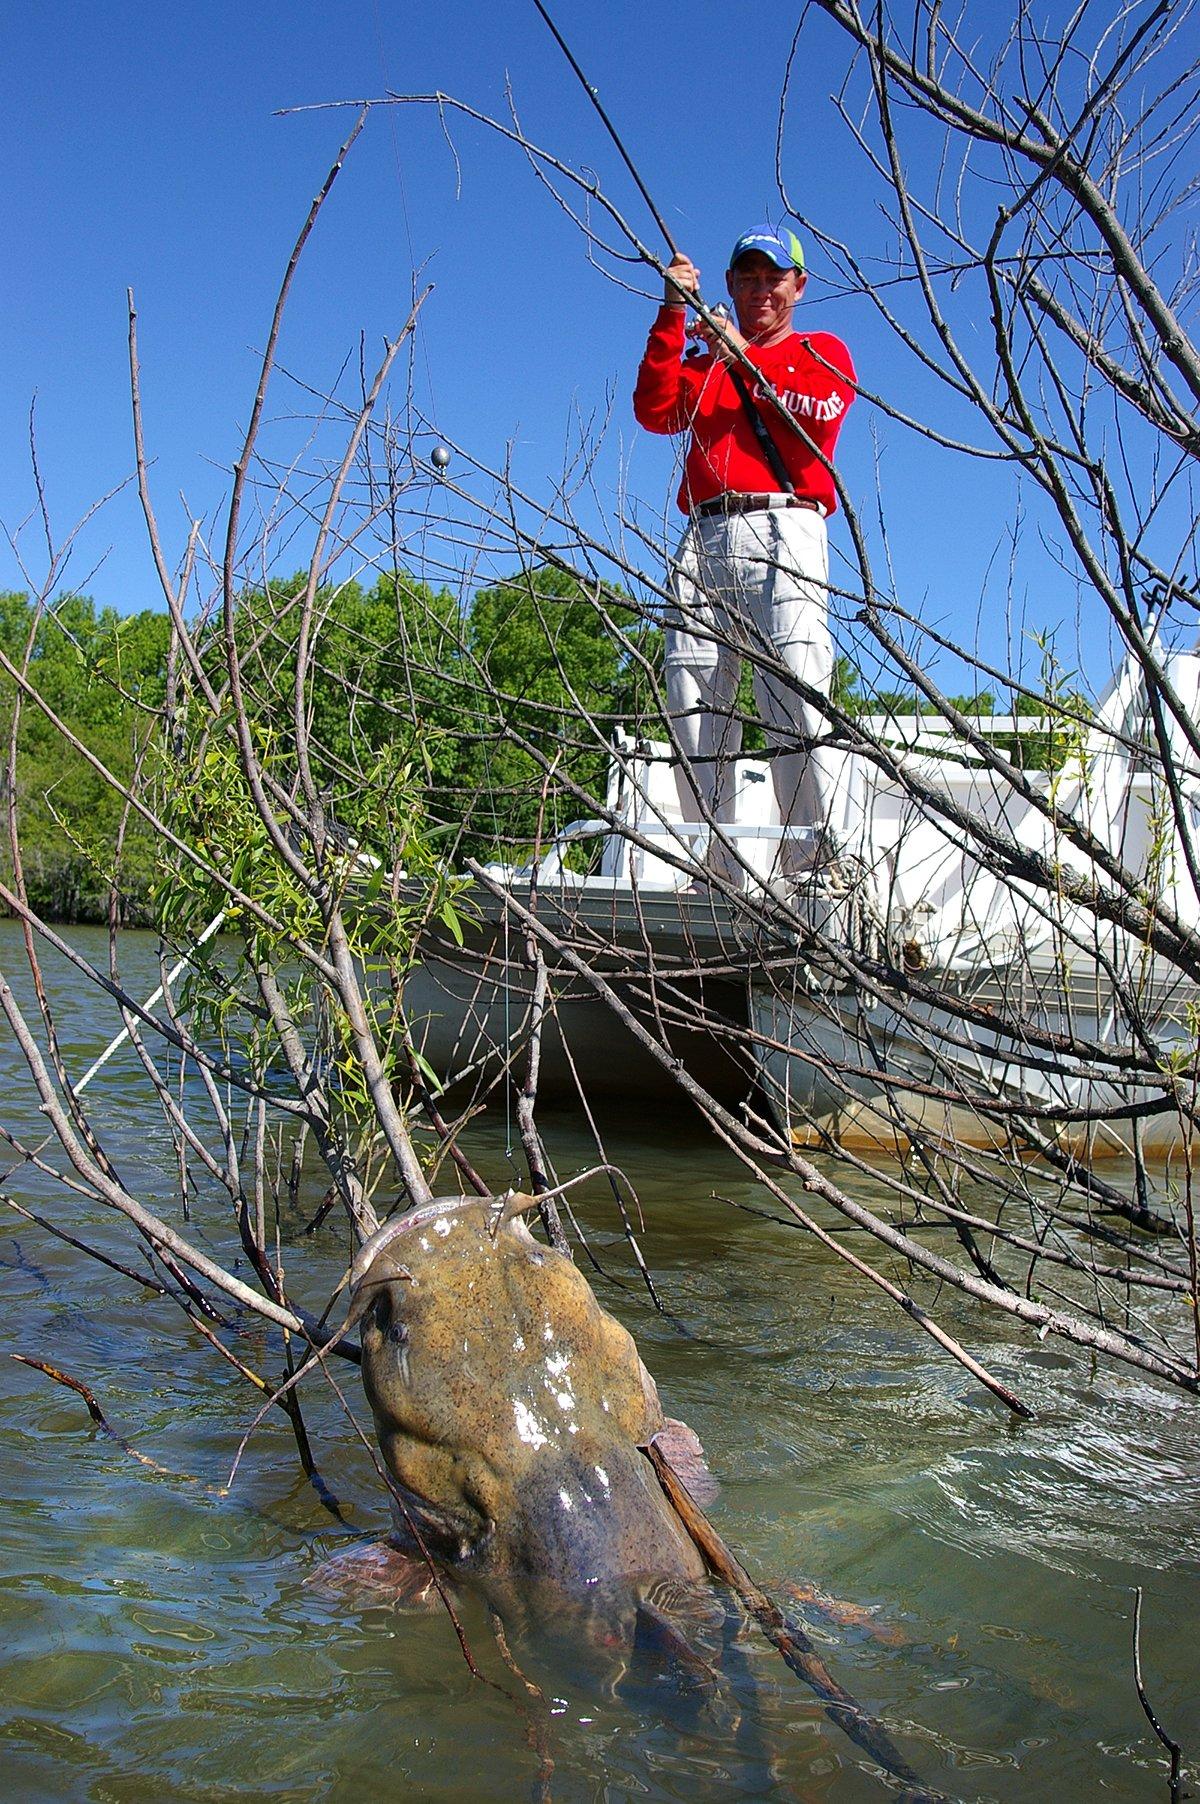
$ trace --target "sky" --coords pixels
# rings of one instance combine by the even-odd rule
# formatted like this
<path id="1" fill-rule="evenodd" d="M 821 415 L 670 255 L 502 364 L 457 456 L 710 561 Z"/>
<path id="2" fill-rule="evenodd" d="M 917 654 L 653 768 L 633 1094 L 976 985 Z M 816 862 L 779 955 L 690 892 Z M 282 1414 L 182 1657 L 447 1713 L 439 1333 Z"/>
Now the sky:
<path id="1" fill-rule="evenodd" d="M 503 116 L 510 96 L 529 135 L 576 167 L 592 167 L 647 243 L 662 248 L 654 223 L 530 0 L 442 0 L 442 4 L 232 0 L 107 0 L 102 8 L 45 0 L 9 15 L 0 88 L 7 141 L 3 227 L 6 269 L 0 339 L 0 588 L 39 586 L 47 563 L 30 460 L 30 406 L 47 509 L 60 543 L 102 496 L 118 491 L 79 531 L 61 582 L 123 612 L 162 604 L 133 490 L 125 291 L 135 292 L 151 482 L 169 561 L 183 554 L 189 509 L 215 535 L 251 401 L 276 291 L 295 235 L 353 116 L 318 104 L 394 92 L 443 92 Z M 542 496 L 562 470 L 565 446 L 604 425 L 603 442 L 578 501 L 583 517 L 614 533 L 636 500 L 646 521 L 671 518 L 675 448 L 636 431 L 628 399 L 653 307 L 646 271 L 605 272 L 518 150 L 463 119 L 409 106 L 373 111 L 306 249 L 288 310 L 269 410 L 280 421 L 300 415 L 403 323 L 416 285 L 433 284 L 399 382 L 431 428 L 493 468 L 508 461 L 521 487 Z M 676 241 L 700 263 L 707 297 L 716 298 L 731 241 L 757 219 L 782 215 L 774 178 L 778 87 L 793 27 L 792 10 L 753 0 L 736 10 L 704 0 L 611 1 L 603 8 L 559 0 L 554 16 L 614 118 Z M 1011 582 L 1004 572 L 1011 500 L 977 464 L 938 474 L 905 433 L 863 400 L 849 414 L 838 461 L 881 559 L 887 550 L 905 606 L 997 660 L 1038 626 L 1074 622 L 1075 588 L 1042 558 Z M 796 71 L 784 153 L 789 188 L 821 229 L 863 245 L 887 233 L 861 162 L 832 105 L 845 53 L 830 27 L 815 27 Z M 814 250 L 804 322 L 847 339 L 864 382 L 913 412 L 935 404 L 864 302 L 834 292 L 829 265 Z M 834 553 L 847 547 L 843 523 L 832 522 Z M 465 582 L 480 568 L 464 547 Z"/>

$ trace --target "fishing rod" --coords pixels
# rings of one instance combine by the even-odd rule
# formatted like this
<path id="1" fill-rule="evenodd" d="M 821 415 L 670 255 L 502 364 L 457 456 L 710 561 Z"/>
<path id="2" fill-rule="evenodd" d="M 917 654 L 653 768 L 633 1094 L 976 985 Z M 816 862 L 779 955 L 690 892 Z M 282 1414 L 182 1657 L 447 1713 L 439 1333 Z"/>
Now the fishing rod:
<path id="1" fill-rule="evenodd" d="M 542 0 L 532 0 L 596 111 L 652 215 L 673 259 L 679 254 L 675 241 L 600 98 L 596 87 L 590 83 Z M 745 387 L 744 379 L 731 364 L 729 372 L 768 464 L 785 492 L 791 492 L 792 485 L 766 428 Z M 715 325 L 719 336 L 726 344 L 725 330 L 731 322 L 728 310 L 721 302 L 709 311 L 696 294 L 691 301 L 699 303 L 698 310 L 702 319 L 711 326 Z M 683 299 L 689 298 L 682 288 L 676 288 Z M 787 425 L 795 424 L 784 417 Z"/>
<path id="2" fill-rule="evenodd" d="M 622 141 L 599 96 L 597 89 L 590 83 L 542 0 L 533 0 L 534 4 L 564 55 L 600 118 L 652 215 L 666 243 L 672 258 L 678 255 L 678 249 L 669 230 Z"/>
<path id="3" fill-rule="evenodd" d="M 603 123 L 659 228 L 673 258 L 679 255 L 676 244 L 598 95 L 571 51 L 542 0 L 532 1 L 551 32 Z M 743 374 L 731 363 L 727 366 L 731 382 L 746 413 L 767 465 L 784 493 L 794 493 L 793 483 L 777 447 L 752 399 Z M 730 343 L 725 335 L 731 317 L 722 303 L 710 310 L 700 308 L 701 316 L 710 326 L 714 325 L 723 343 Z M 677 291 L 686 299 L 682 288 Z"/>

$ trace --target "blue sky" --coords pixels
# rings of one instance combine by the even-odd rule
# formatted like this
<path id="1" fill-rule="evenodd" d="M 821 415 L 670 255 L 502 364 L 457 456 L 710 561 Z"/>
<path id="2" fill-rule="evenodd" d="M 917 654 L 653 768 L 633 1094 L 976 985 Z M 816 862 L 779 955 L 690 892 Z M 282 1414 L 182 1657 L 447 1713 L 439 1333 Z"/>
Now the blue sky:
<path id="1" fill-rule="evenodd" d="M 11 531 L 35 503 L 28 456 L 28 407 L 36 392 L 40 467 L 58 535 L 131 471 L 124 291 L 135 289 L 153 488 L 171 556 L 187 536 L 180 496 L 206 521 L 218 519 L 280 276 L 293 238 L 351 115 L 320 111 L 278 118 L 279 109 L 391 90 L 444 92 L 503 113 L 507 80 L 528 133 L 576 166 L 591 164 L 650 242 L 655 229 L 533 6 L 521 0 L 412 6 L 353 0 L 334 5 L 182 0 L 171 8 L 117 0 L 92 9 L 45 0 L 10 17 L 4 71 L 6 292 L 0 352 L 0 516 Z M 303 263 L 281 346 L 281 364 L 311 388 L 327 390 L 362 341 L 373 351 L 407 314 L 416 267 L 434 286 L 406 372 L 416 408 L 490 465 L 511 457 L 517 480 L 537 494 L 553 481 L 578 422 L 610 421 L 583 514 L 613 528 L 630 493 L 658 520 L 671 513 L 673 447 L 636 433 L 627 401 L 652 306 L 590 265 L 580 237 L 514 150 L 460 119 L 442 126 L 430 108 L 377 111 L 350 158 Z M 739 9 L 733 41 L 727 4 L 560 0 L 555 17 L 616 119 L 677 240 L 699 261 L 712 299 L 735 234 L 778 207 L 774 171 L 777 88 L 792 29 L 791 11 L 757 0 Z M 881 550 L 875 482 L 882 483 L 891 554 L 905 605 L 998 658 L 1023 625 L 1008 618 L 1002 538 L 1011 521 L 1011 499 L 982 466 L 958 465 L 950 481 L 902 431 L 859 402 L 850 415 L 838 461 Z M 785 152 L 789 185 L 821 227 L 867 248 L 887 235 L 860 164 L 828 98 L 841 79 L 843 47 L 818 24 L 796 74 Z M 134 495 L 124 491 L 81 534 L 67 580 L 123 612 L 159 602 Z M 938 406 L 862 302 L 830 296 L 829 266 L 815 254 L 804 318 L 850 342 L 863 380 L 911 411 Z M 1039 555 L 1016 576 L 1014 607 L 1034 626 L 1073 621 L 1074 591 Z M 277 415 L 304 410 L 304 392 L 279 381 L 271 399 Z M 26 586 L 9 548 L 0 546 L 0 586 Z M 38 534 L 30 524 L 21 539 L 38 577 Z"/>

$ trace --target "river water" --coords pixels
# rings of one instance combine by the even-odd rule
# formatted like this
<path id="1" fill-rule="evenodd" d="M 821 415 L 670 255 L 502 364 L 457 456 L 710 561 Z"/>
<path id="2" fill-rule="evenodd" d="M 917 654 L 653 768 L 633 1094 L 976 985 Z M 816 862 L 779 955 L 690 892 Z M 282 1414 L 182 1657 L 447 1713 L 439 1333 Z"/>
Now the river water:
<path id="1" fill-rule="evenodd" d="M 0 1467 L 7 1506 L 0 1558 L 0 1767 L 8 1796 L 105 1801 L 529 1797 L 569 1800 L 791 1798 L 849 1804 L 888 1796 L 877 1774 L 753 1632 L 726 1650 L 717 1697 L 690 1706 L 666 1671 L 627 1672 L 528 1638 L 513 1650 L 544 1704 L 503 1664 L 480 1604 L 464 1598 L 461 1622 L 484 1677 L 471 1677 L 444 1613 L 406 1614 L 376 1596 L 333 1597 L 305 1582 L 348 1538 L 298 1470 L 290 1429 L 277 1411 L 252 1437 L 231 1489 L 225 1483 L 258 1397 L 166 1304 L 11 1215 L 0 1227 L 8 1350 L 44 1360 L 88 1384 L 139 1460 L 92 1424 L 79 1398 L 11 1358 L 0 1363 Z M 834 1675 L 888 1726 L 925 1783 L 951 1797 L 978 1800 L 1166 1799 L 1163 1753 L 1138 1705 L 1132 1670 L 1132 1588 L 1143 1587 L 1142 1660 L 1149 1693 L 1166 1727 L 1200 1758 L 1199 1404 L 937 1299 L 937 1315 L 1037 1410 L 1018 1424 L 881 1296 L 800 1234 L 733 1210 L 726 1198 L 761 1203 L 736 1166 L 683 1117 L 605 1122 L 608 1153 L 631 1174 L 647 1216 L 643 1246 L 671 1317 L 649 1304 L 601 1188 L 581 1192 L 580 1218 L 607 1276 L 593 1276 L 600 1300 L 632 1329 L 669 1409 L 698 1429 L 723 1490 L 710 1514 L 757 1579 L 806 1618 Z M 145 1087 L 128 1052 L 107 1065 L 89 1092 L 115 1164 L 134 1193 L 167 1209 L 175 1180 Z M 381 1489 L 331 1390 L 314 1380 L 304 1394 L 319 1465 L 355 1531 L 385 1526 Z M 114 1030 L 109 1010 L 54 961 L 48 972 L 68 1066 L 80 1073 Z M 317 1177 L 282 1233 L 290 1270 L 312 1266 L 311 1297 L 336 1273 L 345 1241 L 334 1224 L 305 1240 L 301 1227 L 320 1193 Z M 31 1134 L 39 1121 L 23 1063 L 7 1035 L 0 1056 L 4 1124 Z M 584 1123 L 555 1115 L 542 1124 L 561 1176 L 593 1162 Z M 514 1179 L 502 1110 L 473 1134 L 472 1151 L 498 1188 Z M 49 1207 L 65 1226 L 72 1205 L 24 1168 L 6 1177 L 4 1194 Z M 130 985 L 146 995 L 156 980 L 151 941 L 130 934 L 122 950 Z M 237 1344 L 251 1366 L 278 1374 L 278 1349 L 256 1329 Z M 199 1196 L 192 1229 L 227 1255 L 230 1235 Z M 1 966 L 25 999 L 16 932 L 0 925 Z M 795 1603 L 813 1585 L 840 1604 L 835 1617 Z M 89 1231 L 117 1251 L 120 1231 L 91 1211 Z M 361 1421 L 367 1419 L 352 1367 L 338 1371 Z M 81 931 L 74 943 L 102 959 L 102 936 Z"/>

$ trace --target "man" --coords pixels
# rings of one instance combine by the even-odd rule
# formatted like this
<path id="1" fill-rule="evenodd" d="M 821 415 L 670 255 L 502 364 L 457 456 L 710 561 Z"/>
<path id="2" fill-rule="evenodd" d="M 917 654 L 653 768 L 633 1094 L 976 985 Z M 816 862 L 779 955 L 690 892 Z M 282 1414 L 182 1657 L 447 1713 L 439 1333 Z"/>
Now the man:
<path id="1" fill-rule="evenodd" d="M 674 602 L 668 617 L 665 666 L 668 711 L 686 763 L 677 781 L 684 819 L 729 820 L 733 809 L 731 762 L 741 748 L 741 729 L 733 705 L 744 652 L 773 654 L 786 669 L 817 693 L 828 696 L 834 664 L 828 621 L 828 558 L 825 519 L 838 505 L 830 461 L 844 414 L 854 397 L 855 372 L 846 346 L 828 333 L 795 334 L 791 317 L 807 286 L 802 247 L 794 235 L 763 225 L 741 236 L 733 247 L 725 282 L 737 316 L 720 337 L 701 321 L 685 333 L 686 295 L 699 293 L 700 271 L 681 253 L 669 265 L 664 302 L 653 324 L 634 392 L 634 416 L 650 432 L 690 435 L 678 503 L 689 520 L 669 577 Z M 777 872 L 788 878 L 802 876 L 822 855 L 829 791 L 817 756 L 795 746 L 820 734 L 823 715 L 777 675 L 754 667 L 754 691 L 769 746 L 780 822 L 795 831 L 783 841 Z M 764 385 L 768 385 L 800 429 L 796 431 L 780 418 Z M 762 374 L 759 383 L 734 361 L 735 348 Z M 687 335 L 707 348 L 683 355 Z"/>

